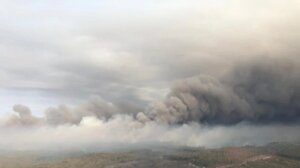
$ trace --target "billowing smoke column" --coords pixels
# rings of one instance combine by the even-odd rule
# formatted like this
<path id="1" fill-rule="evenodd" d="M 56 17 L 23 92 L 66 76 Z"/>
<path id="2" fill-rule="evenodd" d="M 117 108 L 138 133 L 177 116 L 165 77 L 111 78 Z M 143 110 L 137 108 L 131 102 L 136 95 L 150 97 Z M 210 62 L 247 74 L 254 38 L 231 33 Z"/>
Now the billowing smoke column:
<path id="1" fill-rule="evenodd" d="M 177 83 L 164 101 L 155 103 L 147 110 L 145 116 L 139 113 L 138 118 L 145 118 L 146 115 L 150 119 L 171 124 L 187 123 L 193 121 L 199 122 L 205 124 L 216 125 L 214 124 L 229 125 L 236 124 L 243 121 L 257 124 L 280 123 L 294 123 L 299 122 L 300 116 L 300 85 L 299 64 L 296 62 L 273 59 L 271 60 L 257 60 L 250 63 L 245 63 L 235 68 L 228 74 L 219 78 L 208 76 L 193 77 Z"/>
<path id="2" fill-rule="evenodd" d="M 267 59 L 265 60 L 257 60 L 240 64 L 224 75 L 218 77 L 201 75 L 201 76 L 190 78 L 177 82 L 165 99 L 154 103 L 143 112 L 138 113 L 134 112 L 130 115 L 123 112 L 115 105 L 100 98 L 95 97 L 78 107 L 72 108 L 62 105 L 56 108 L 49 108 L 45 113 L 43 117 L 34 117 L 28 107 L 20 105 L 14 106 L 15 114 L 11 115 L 5 123 L 6 126 L 22 126 L 45 125 L 55 126 L 67 124 L 72 125 L 78 125 L 86 117 L 94 117 L 103 121 L 107 121 L 117 115 L 127 115 L 135 118 L 138 122 L 145 123 L 151 121 L 166 124 L 180 124 L 192 122 L 197 122 L 201 124 L 214 125 L 233 125 L 242 122 L 258 124 L 273 124 L 300 123 L 300 67 L 296 59 L 288 61 L 281 59 Z"/>
<path id="3" fill-rule="evenodd" d="M 287 61 L 271 59 L 269 62 L 260 60 L 249 63 L 240 64 L 224 75 L 214 76 L 207 76 L 203 75 L 183 80 L 176 83 L 166 98 L 153 104 L 144 112 L 128 114 L 122 111 L 118 106 L 97 97 L 92 98 L 83 104 L 73 108 L 63 105 L 54 108 L 50 108 L 40 117 L 34 116 L 28 107 L 21 105 L 13 106 L 14 113 L 6 117 L 0 119 L 0 149 L 33 150 L 69 150 L 94 149 L 106 146 L 113 148 L 120 145 L 138 144 L 142 146 L 149 144 L 163 144 L 195 146 L 218 147 L 229 145 L 263 144 L 275 141 L 299 141 L 300 113 L 300 87 L 299 62 L 293 61 Z"/>

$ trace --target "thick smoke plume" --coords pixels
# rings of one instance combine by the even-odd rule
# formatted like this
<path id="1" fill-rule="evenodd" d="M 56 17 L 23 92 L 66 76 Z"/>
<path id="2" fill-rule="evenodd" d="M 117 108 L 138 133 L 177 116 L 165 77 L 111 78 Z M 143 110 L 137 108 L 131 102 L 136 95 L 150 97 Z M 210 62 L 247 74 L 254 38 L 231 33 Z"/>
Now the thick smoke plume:
<path id="1" fill-rule="evenodd" d="M 177 83 L 164 101 L 155 103 L 149 109 L 146 114 L 150 119 L 171 124 L 186 123 L 193 121 L 208 124 L 236 124 L 243 121 L 253 123 L 267 124 L 270 123 L 292 123 L 299 122 L 300 116 L 300 88 L 299 63 L 290 61 L 275 59 L 269 59 L 267 60 L 257 60 L 250 63 L 245 63 L 236 67 L 226 75 L 218 78 L 210 76 L 204 76 L 194 77 L 181 81 Z"/>
<path id="2" fill-rule="evenodd" d="M 285 61 L 277 59 L 258 60 L 248 63 L 240 64 L 228 72 L 217 77 L 201 75 L 177 82 L 165 99 L 152 105 L 144 112 L 134 112 L 130 114 L 122 112 L 121 108 L 98 97 L 94 97 L 77 107 L 71 107 L 64 105 L 47 109 L 42 117 L 34 116 L 29 108 L 23 105 L 17 105 L 13 107 L 14 112 L 8 116 L 0 118 L 0 149 L 12 148 L 16 150 L 63 150 L 101 148 L 105 146 L 109 148 L 121 145 L 141 146 L 146 147 L 150 144 L 162 144 L 192 146 L 220 147 L 226 145 L 241 145 L 254 144 L 259 145 L 275 141 L 296 141 L 300 139 L 299 133 L 300 105 L 300 92 L 299 61 Z"/>
<path id="3" fill-rule="evenodd" d="M 151 121 L 155 121 L 159 123 L 178 124 L 193 122 L 199 122 L 200 124 L 217 125 L 231 125 L 243 122 L 259 124 L 288 123 L 298 123 L 300 118 L 300 89 L 299 62 L 293 60 L 274 59 L 256 60 L 241 64 L 223 75 L 218 77 L 202 75 L 197 77 L 193 77 L 177 82 L 168 95 L 164 100 L 153 103 L 148 109 L 135 115 L 137 111 L 129 115 L 143 123 Z M 101 120 L 107 121 L 117 114 L 126 115 L 119 107 L 98 97 L 93 97 L 87 102 L 77 107 L 73 108 L 64 105 L 48 108 L 42 117 L 37 117 L 33 115 L 28 107 L 21 105 L 15 105 L 13 108 L 15 113 L 8 118 L 3 124 L 7 126 L 19 126 L 48 125 L 55 126 L 68 124 L 73 125 L 78 125 L 84 117 L 95 117 Z"/>

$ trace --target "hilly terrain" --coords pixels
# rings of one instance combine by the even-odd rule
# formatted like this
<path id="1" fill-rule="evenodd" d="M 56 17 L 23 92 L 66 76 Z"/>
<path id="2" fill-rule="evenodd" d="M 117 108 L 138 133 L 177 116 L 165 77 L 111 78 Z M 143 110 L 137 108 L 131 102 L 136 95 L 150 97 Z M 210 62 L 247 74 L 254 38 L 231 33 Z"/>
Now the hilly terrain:
<path id="1" fill-rule="evenodd" d="M 300 168 L 300 143 L 272 143 L 265 146 L 257 147 L 253 146 L 233 147 L 228 147 L 217 149 L 193 148 L 181 147 L 183 148 L 158 148 L 138 150 L 122 152 L 108 152 L 84 154 L 82 153 L 62 155 L 58 157 L 54 157 L 51 155 L 21 152 L 15 153 L 2 153 L 0 156 L 0 168 L 150 168 L 154 167 L 161 168 L 229 168 L 283 168 Z"/>

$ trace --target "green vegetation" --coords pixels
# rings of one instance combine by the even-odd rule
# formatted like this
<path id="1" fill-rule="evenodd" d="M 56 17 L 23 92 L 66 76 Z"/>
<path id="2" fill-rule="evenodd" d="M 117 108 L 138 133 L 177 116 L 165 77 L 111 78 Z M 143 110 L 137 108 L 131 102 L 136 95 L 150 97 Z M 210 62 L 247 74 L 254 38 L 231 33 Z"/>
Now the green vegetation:
<path id="1" fill-rule="evenodd" d="M 72 157 L 59 160 L 48 161 L 44 160 L 44 161 L 40 160 L 38 157 L 34 156 L 1 156 L 0 163 L 0 168 L 100 168 L 115 164 L 126 162 L 134 160 L 134 156 L 130 154 L 126 153 L 101 153 L 99 154 L 90 154 L 82 156 Z"/>
<path id="2" fill-rule="evenodd" d="M 40 164 L 33 167 L 35 168 L 70 168 L 68 167 L 75 168 L 101 168 L 106 166 L 125 162 L 131 161 L 135 158 L 131 155 L 126 153 L 102 153 L 100 154 L 91 154 L 79 157 L 75 157 L 64 159 L 59 161 L 55 161 L 48 163 Z"/>
<path id="3" fill-rule="evenodd" d="M 267 168 L 271 167 L 278 168 L 276 167 L 287 168 L 300 168 L 300 145 L 295 143 L 273 143 L 263 147 L 253 147 L 249 146 L 245 147 L 236 147 L 217 149 L 212 150 L 208 149 L 196 150 L 183 150 L 172 155 L 167 158 L 169 159 L 176 160 L 180 160 L 193 163 L 195 165 L 202 167 L 214 168 L 214 167 L 237 168 Z"/>
<path id="4" fill-rule="evenodd" d="M 218 149 L 191 148 L 183 149 L 175 149 L 143 150 L 119 153 L 105 153 L 74 155 L 51 160 L 47 159 L 40 159 L 48 157 L 29 154 L 4 154 L 0 155 L 0 168 L 112 168 L 135 167 L 145 168 L 152 167 L 161 167 L 165 168 L 172 167 L 181 167 L 185 168 L 189 167 L 222 168 L 300 168 L 300 145 L 296 143 L 272 143 L 263 147 L 254 147 L 250 146 L 242 147 L 230 147 Z"/>
<path id="5" fill-rule="evenodd" d="M 187 152 L 189 151 L 179 152 L 169 157 L 169 159 L 187 161 L 192 163 L 195 165 L 202 167 L 215 167 L 219 165 L 226 165 L 239 163 L 247 159 L 255 156 L 259 154 L 255 150 L 248 148 L 222 148 L 224 149 L 204 150 L 195 151 Z"/>
<path id="6" fill-rule="evenodd" d="M 266 160 L 253 162 L 250 162 L 246 164 L 241 165 L 240 168 L 299 168 L 300 166 L 300 162 L 296 160 L 289 159 L 285 158 L 277 157 L 267 161 Z"/>
<path id="7" fill-rule="evenodd" d="M 271 143 L 265 147 L 266 150 L 277 155 L 288 158 L 293 159 L 300 160 L 300 144 L 298 143 Z"/>

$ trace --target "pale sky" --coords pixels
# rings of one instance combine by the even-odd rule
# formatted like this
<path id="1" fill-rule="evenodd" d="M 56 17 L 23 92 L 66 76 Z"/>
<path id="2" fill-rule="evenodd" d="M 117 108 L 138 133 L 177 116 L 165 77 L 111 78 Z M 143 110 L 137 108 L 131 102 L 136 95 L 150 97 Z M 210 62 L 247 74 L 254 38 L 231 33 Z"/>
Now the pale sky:
<path id="1" fill-rule="evenodd" d="M 30 107 L 35 114 L 41 114 L 44 109 L 61 104 L 75 105 L 93 96 L 98 96 L 120 107 L 126 111 L 140 112 L 151 102 L 165 96 L 174 81 L 203 74 L 220 75 L 225 72 L 237 61 L 246 61 L 254 57 L 268 56 L 275 57 L 295 57 L 299 53 L 300 45 L 299 23 L 300 17 L 300 3 L 296 0 L 269 0 L 265 1 L 253 0 L 240 1 L 236 0 L 194 0 L 190 1 L 176 0 L 154 0 L 148 1 L 128 0 L 120 1 L 114 0 L 70 1 L 31 0 L 27 1 L 15 0 L 0 0 L 0 99 L 1 115 L 10 112 L 13 104 L 24 104 Z"/>
<path id="2" fill-rule="evenodd" d="M 300 115 L 300 58 L 300 0 L 294 0 L 107 0 L 0 0 L 0 149 L 15 150 L 76 150 L 105 148 L 124 146 L 158 144 L 184 145 L 194 147 L 216 147 L 240 145 L 260 145 L 277 141 L 299 141 Z"/>

